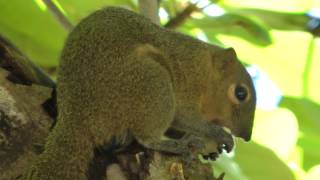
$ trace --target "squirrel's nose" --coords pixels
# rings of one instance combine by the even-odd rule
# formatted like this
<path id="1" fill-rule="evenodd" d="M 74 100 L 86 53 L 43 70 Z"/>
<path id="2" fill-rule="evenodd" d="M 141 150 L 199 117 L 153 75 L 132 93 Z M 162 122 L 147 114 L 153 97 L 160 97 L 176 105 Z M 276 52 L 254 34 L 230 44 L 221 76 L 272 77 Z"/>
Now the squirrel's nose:
<path id="1" fill-rule="evenodd" d="M 251 140 L 251 138 L 252 132 L 250 131 L 244 131 L 240 133 L 239 136 L 239 137 L 243 139 L 247 142 Z"/>

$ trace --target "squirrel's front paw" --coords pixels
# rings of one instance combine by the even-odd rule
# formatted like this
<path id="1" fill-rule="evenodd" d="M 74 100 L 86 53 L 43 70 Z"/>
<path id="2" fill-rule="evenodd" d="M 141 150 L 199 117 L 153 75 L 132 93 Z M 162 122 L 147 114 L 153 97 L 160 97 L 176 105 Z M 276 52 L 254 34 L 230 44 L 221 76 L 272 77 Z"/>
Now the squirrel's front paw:
<path id="1" fill-rule="evenodd" d="M 181 139 L 185 144 L 185 148 L 186 146 L 185 152 L 181 155 L 183 156 L 183 160 L 187 162 L 191 162 L 192 160 L 196 159 L 198 154 L 202 153 L 203 149 L 205 148 L 205 144 L 202 138 L 196 136 L 192 134 L 187 134 Z"/>
<path id="2" fill-rule="evenodd" d="M 223 151 L 224 149 L 226 152 L 230 152 L 233 149 L 234 145 L 234 140 L 232 134 L 228 132 L 222 127 L 214 124 L 211 124 L 209 125 L 211 129 L 210 132 L 211 132 L 210 136 L 206 137 L 209 138 L 205 140 L 207 144 L 206 144 L 208 147 L 208 144 L 215 144 L 215 148 L 210 150 L 212 151 L 208 153 L 210 154 L 214 154 L 215 157 L 217 154 L 221 154 Z M 217 153 L 213 152 L 215 151 L 219 152 Z"/>
<path id="3" fill-rule="evenodd" d="M 231 134 L 227 132 L 221 127 L 220 133 L 219 131 L 219 136 L 216 137 L 215 140 L 217 144 L 217 149 L 219 153 L 222 153 L 223 150 L 227 150 L 225 151 L 229 153 L 232 150 L 234 146 L 234 142 L 233 138 Z"/>
<path id="4" fill-rule="evenodd" d="M 187 144 L 187 146 L 190 152 L 194 154 L 201 152 L 205 147 L 205 144 L 202 138 L 196 136 L 192 134 L 188 134 L 183 137 L 183 142 L 184 140 Z"/>
<path id="5" fill-rule="evenodd" d="M 224 149 L 226 152 L 230 152 L 233 149 L 234 145 L 234 141 L 232 135 L 224 130 L 223 127 L 218 126 L 214 125 L 215 127 L 215 131 L 211 131 L 213 132 L 211 137 L 210 138 L 205 140 L 206 144 L 206 147 L 203 154 L 202 155 L 204 159 L 209 160 L 216 160 L 223 151 Z"/>

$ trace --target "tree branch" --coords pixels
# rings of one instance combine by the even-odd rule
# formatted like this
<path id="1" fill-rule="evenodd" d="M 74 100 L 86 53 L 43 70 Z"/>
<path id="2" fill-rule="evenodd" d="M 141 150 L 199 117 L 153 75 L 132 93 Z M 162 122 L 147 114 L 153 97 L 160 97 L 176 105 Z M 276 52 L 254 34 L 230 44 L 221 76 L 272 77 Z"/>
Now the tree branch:
<path id="1" fill-rule="evenodd" d="M 30 166 L 30 162 L 41 152 L 45 139 L 54 120 L 48 114 L 43 107 L 43 103 L 50 99 L 54 82 L 52 81 L 34 65 L 21 53 L 12 45 L 7 41 L 0 37 L 0 160 L 0 179 L 6 180 L 19 178 L 24 170 Z"/>
<path id="2" fill-rule="evenodd" d="M 1 67 L 11 72 L 11 73 L 8 78 L 16 83 L 25 84 L 36 84 L 45 86 L 50 87 L 55 87 L 55 82 L 45 73 L 30 60 L 25 56 L 14 46 L 8 41 L 2 37 L 0 35 L 0 67 Z"/>
<path id="3" fill-rule="evenodd" d="M 193 12 L 198 11 L 199 11 L 199 9 L 196 5 L 196 4 L 189 3 L 187 7 L 181 12 L 179 13 L 174 17 L 167 22 L 164 26 L 165 27 L 170 29 L 174 29 L 178 27 L 184 23 L 191 15 Z"/>
<path id="4" fill-rule="evenodd" d="M 68 19 L 51 0 L 43 0 L 44 4 L 45 3 L 49 10 L 60 24 L 62 25 L 65 30 L 69 32 L 73 29 L 73 25 L 72 24 Z"/>
<path id="5" fill-rule="evenodd" d="M 157 0 L 139 0 L 139 9 L 140 13 L 146 17 L 147 17 L 154 23 L 160 25 L 160 19 L 158 14 L 159 6 L 159 1 Z"/>

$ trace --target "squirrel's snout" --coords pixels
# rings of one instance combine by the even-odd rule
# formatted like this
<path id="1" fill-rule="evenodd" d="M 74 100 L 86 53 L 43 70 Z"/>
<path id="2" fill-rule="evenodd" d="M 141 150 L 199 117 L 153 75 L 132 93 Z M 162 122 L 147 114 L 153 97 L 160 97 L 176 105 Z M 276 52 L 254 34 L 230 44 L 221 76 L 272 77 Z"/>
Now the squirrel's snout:
<path id="1" fill-rule="evenodd" d="M 247 130 L 243 131 L 236 135 L 236 136 L 241 138 L 247 142 L 251 140 L 251 138 L 252 132 Z"/>

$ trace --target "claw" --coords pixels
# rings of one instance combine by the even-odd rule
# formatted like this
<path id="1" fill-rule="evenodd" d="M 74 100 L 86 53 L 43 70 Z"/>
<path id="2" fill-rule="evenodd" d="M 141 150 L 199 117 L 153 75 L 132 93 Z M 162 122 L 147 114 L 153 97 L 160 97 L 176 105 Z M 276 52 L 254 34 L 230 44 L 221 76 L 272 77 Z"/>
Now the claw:
<path id="1" fill-rule="evenodd" d="M 218 158 L 219 154 L 215 152 L 209 154 L 210 159 L 215 160 Z"/>
<path id="2" fill-rule="evenodd" d="M 209 159 L 209 155 L 202 155 L 205 160 L 208 160 Z"/>
<path id="3" fill-rule="evenodd" d="M 233 142 L 231 143 L 229 143 L 225 145 L 225 148 L 228 153 L 231 152 L 232 148 L 233 150 Z"/>
<path id="4" fill-rule="evenodd" d="M 229 144 L 224 144 L 224 149 L 228 154 L 231 150 Z"/>
<path id="5" fill-rule="evenodd" d="M 220 155 L 223 151 L 224 149 L 227 153 L 231 152 L 232 148 L 233 150 L 233 144 L 231 143 L 227 143 L 223 144 L 220 144 L 217 148 L 217 149 Z"/>
<path id="6" fill-rule="evenodd" d="M 214 153 L 211 153 L 207 155 L 202 155 L 202 157 L 206 160 L 211 161 L 215 161 L 218 157 L 220 155 L 216 152 L 212 152 Z"/>
<path id="7" fill-rule="evenodd" d="M 220 155 L 222 153 L 224 148 L 225 148 L 225 145 L 224 144 L 220 144 L 217 148 L 217 149 Z"/>

